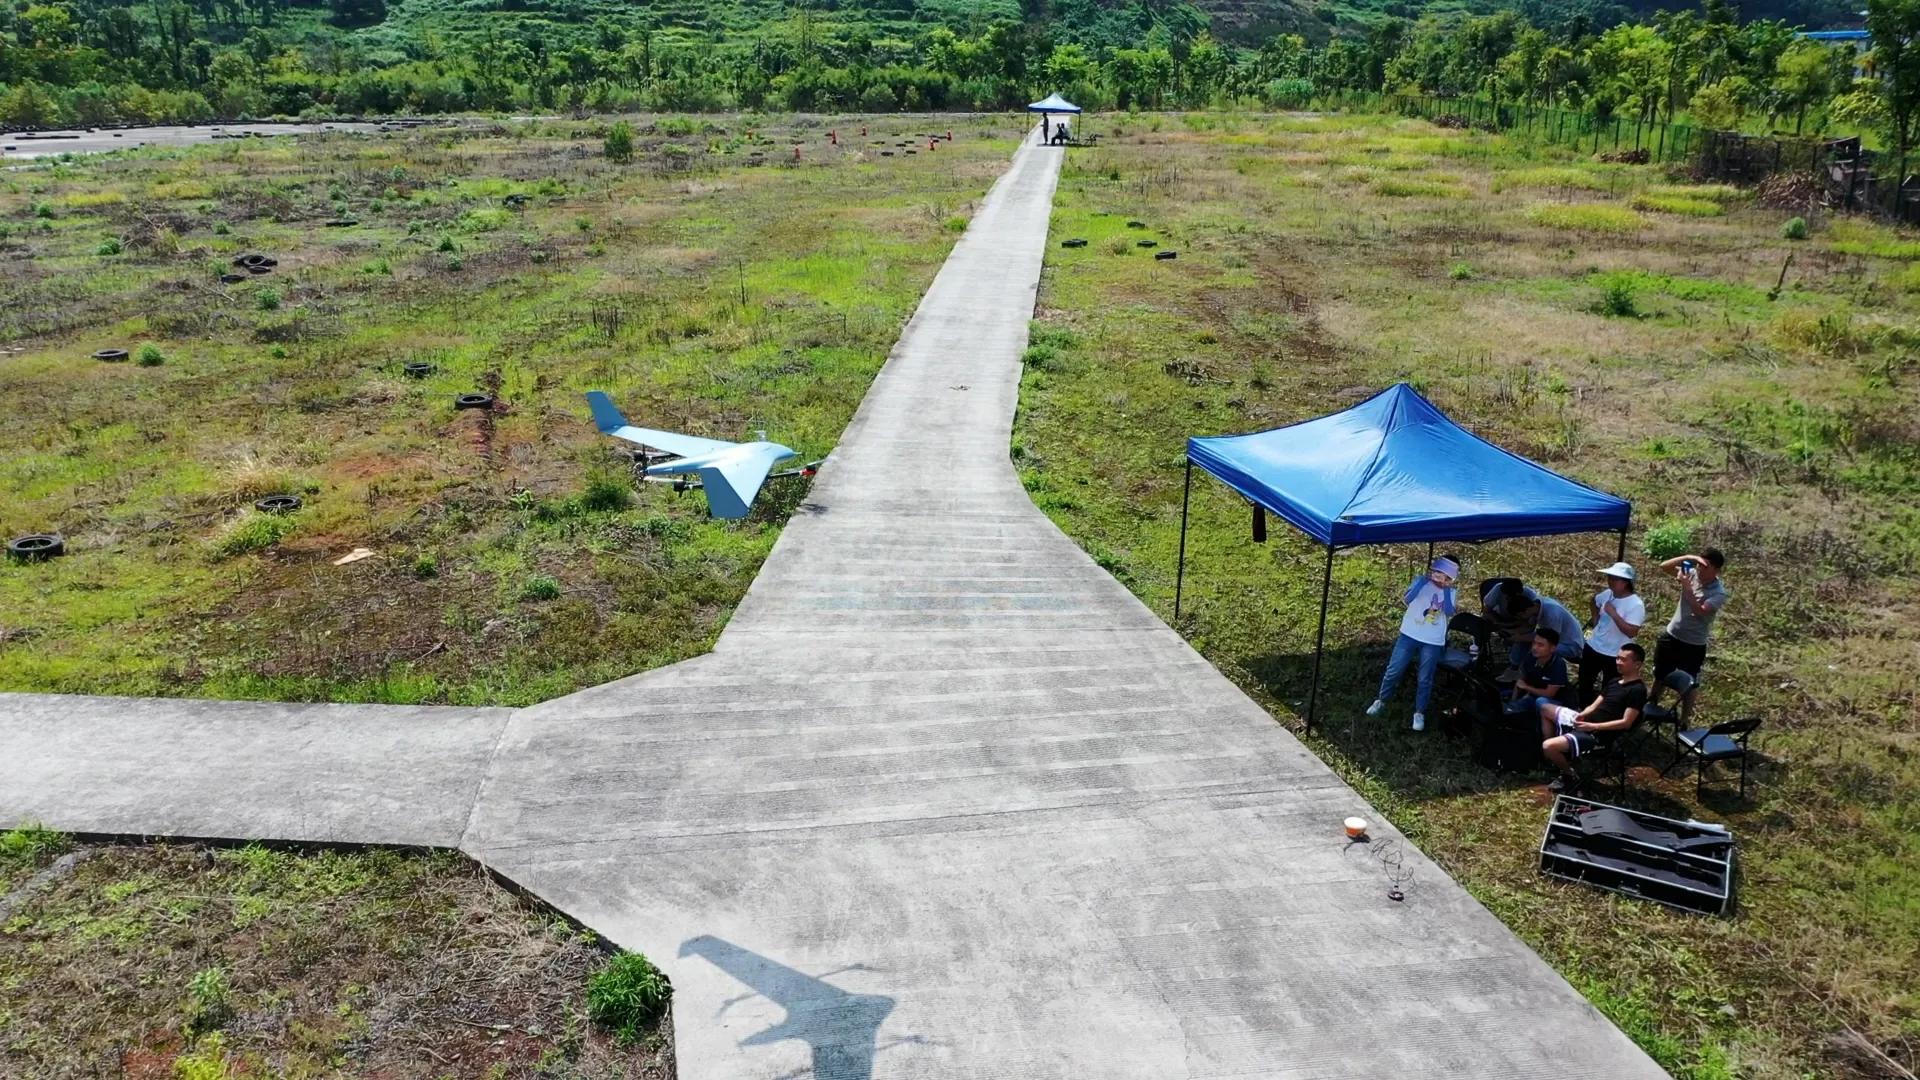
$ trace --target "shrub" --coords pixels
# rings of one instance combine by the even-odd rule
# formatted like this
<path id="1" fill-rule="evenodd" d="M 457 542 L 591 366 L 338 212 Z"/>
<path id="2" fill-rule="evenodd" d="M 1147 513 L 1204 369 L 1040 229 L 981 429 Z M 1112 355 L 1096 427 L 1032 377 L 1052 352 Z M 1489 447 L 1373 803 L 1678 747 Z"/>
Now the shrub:
<path id="1" fill-rule="evenodd" d="M 1451 280 L 1458 281 L 1470 280 L 1475 273 L 1469 263 L 1460 262 L 1452 265 L 1448 271 L 1448 276 Z"/>
<path id="2" fill-rule="evenodd" d="M 281 297 L 277 290 L 271 289 L 264 289 L 256 296 L 256 302 L 260 311 L 273 311 L 279 309 L 281 302 Z"/>
<path id="3" fill-rule="evenodd" d="M 1629 281 L 1615 278 L 1604 282 L 1601 298 L 1595 305 L 1593 310 L 1599 314 L 1611 317 L 1637 317 L 1640 313 L 1637 306 L 1634 288 Z"/>
<path id="4" fill-rule="evenodd" d="M 631 484 L 622 476 L 609 472 L 601 472 L 589 476 L 583 489 L 578 498 L 582 508 L 589 511 L 606 512 L 625 510 L 633 504 L 634 496 Z"/>
<path id="5" fill-rule="evenodd" d="M 149 367 L 162 365 L 165 361 L 165 356 L 161 349 L 151 341 L 143 344 L 136 353 L 137 365 Z"/>
<path id="6" fill-rule="evenodd" d="M 226 236 L 230 234 L 231 230 L 229 225 L 225 222 L 215 223 L 213 230 L 214 234 L 220 236 Z"/>
<path id="7" fill-rule="evenodd" d="M 412 571 L 416 579 L 425 580 L 437 577 L 439 573 L 437 558 L 429 554 L 421 554 L 414 560 Z"/>
<path id="8" fill-rule="evenodd" d="M 192 1032 L 202 1032 L 218 1028 L 232 1016 L 230 989 L 226 974 L 222 968 L 212 967 L 198 971 L 190 980 L 185 1013 L 186 1028 Z"/>
<path id="9" fill-rule="evenodd" d="M 587 232 L 591 231 L 593 227 L 593 221 L 589 218 L 584 216 L 580 216 L 575 218 L 575 226 L 578 231 L 583 232 Z"/>
<path id="10" fill-rule="evenodd" d="M 273 546 L 293 530 L 295 524 L 293 515 L 277 515 L 250 511 L 229 523 L 214 541 L 214 552 L 221 556 L 234 556 L 258 551 Z"/>
<path id="11" fill-rule="evenodd" d="M 511 212 L 502 208 L 478 208 L 468 211 L 458 219 L 457 228 L 467 233 L 479 233 L 496 231 L 512 223 L 513 217 Z"/>
<path id="12" fill-rule="evenodd" d="M 436 250 L 442 253 L 457 253 L 460 249 L 451 235 L 443 235 L 437 246 Z"/>
<path id="13" fill-rule="evenodd" d="M 624 164 L 631 161 L 634 153 L 633 130 L 630 124 L 623 120 L 615 123 L 609 130 L 605 138 L 603 147 L 605 156 L 611 161 Z"/>
<path id="14" fill-rule="evenodd" d="M 31 203 L 31 212 L 36 219 L 49 220 L 54 217 L 54 209 L 51 203 L 44 200 Z"/>
<path id="15" fill-rule="evenodd" d="M 1780 234 L 1783 238 L 1791 240 L 1805 240 L 1809 234 L 1808 224 L 1804 217 L 1796 216 L 1789 219 L 1781 226 Z"/>
<path id="16" fill-rule="evenodd" d="M 369 275 L 380 275 L 391 276 L 392 272 L 390 262 L 384 258 L 369 261 L 361 267 L 361 273 Z"/>
<path id="17" fill-rule="evenodd" d="M 1570 205 L 1548 204 L 1536 205 L 1528 211 L 1528 217 L 1537 224 L 1551 228 L 1588 232 L 1623 233 L 1635 231 L 1650 223 L 1639 214 L 1629 209 L 1609 205 L 1588 203 Z"/>
<path id="18" fill-rule="evenodd" d="M 100 256 L 113 256 L 121 254 L 123 250 L 122 242 L 117 237 L 109 237 L 101 242 L 96 249 L 96 254 Z"/>
<path id="19" fill-rule="evenodd" d="M 1644 539 L 1644 551 L 1651 558 L 1662 561 L 1688 553 L 1693 546 L 1693 526 L 1685 521 L 1665 521 L 1648 529 Z"/>
<path id="20" fill-rule="evenodd" d="M 463 269 L 464 263 L 462 258 L 458 255 L 452 255 L 446 261 L 446 268 L 450 271 L 458 271 Z"/>
<path id="21" fill-rule="evenodd" d="M 968 223 L 966 218 L 961 216 L 953 216 L 946 219 L 944 226 L 947 231 L 958 233 L 965 231 Z"/>
<path id="22" fill-rule="evenodd" d="M 558 598 L 561 593 L 560 585 L 554 578 L 544 575 L 534 575 L 525 582 L 521 592 L 521 599 L 532 601 L 544 601 Z"/>
<path id="23" fill-rule="evenodd" d="M 587 992 L 589 1013 L 593 1021 L 611 1029 L 622 1043 L 630 1043 L 639 1037 L 641 1028 L 651 1024 L 663 1013 L 671 999 L 672 988 L 665 974 L 642 954 L 622 951 L 613 957 L 606 967 L 591 977 Z"/>

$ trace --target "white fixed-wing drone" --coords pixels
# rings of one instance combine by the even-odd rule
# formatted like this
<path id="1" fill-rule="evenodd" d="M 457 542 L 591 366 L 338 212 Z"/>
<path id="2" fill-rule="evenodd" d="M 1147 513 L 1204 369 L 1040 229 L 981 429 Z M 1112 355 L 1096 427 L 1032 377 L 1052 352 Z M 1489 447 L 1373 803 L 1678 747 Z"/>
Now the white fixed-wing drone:
<path id="1" fill-rule="evenodd" d="M 745 517 L 765 480 L 816 474 L 820 461 L 779 472 L 772 471 L 775 464 L 800 455 L 784 445 L 765 441 L 737 443 L 637 427 L 629 423 L 604 392 L 591 391 L 586 394 L 599 432 L 639 445 L 647 452 L 641 456 L 646 480 L 673 484 L 677 490 L 704 489 L 713 518 L 736 519 Z"/>

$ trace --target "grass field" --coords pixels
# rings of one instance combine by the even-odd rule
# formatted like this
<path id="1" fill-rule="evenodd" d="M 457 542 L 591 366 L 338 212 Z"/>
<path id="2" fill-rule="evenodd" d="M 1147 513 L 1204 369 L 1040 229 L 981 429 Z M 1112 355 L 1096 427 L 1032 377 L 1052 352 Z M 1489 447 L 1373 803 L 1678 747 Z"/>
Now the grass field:
<path id="1" fill-rule="evenodd" d="M 1470 763 L 1464 741 L 1407 731 L 1408 688 L 1380 721 L 1363 718 L 1398 619 L 1397 597 L 1426 550 L 1357 550 L 1337 558 L 1328 636 L 1328 718 L 1311 745 L 1678 1077 L 1895 1076 L 1877 1052 L 1914 1069 L 1920 1040 L 1920 764 L 1920 637 L 1913 571 L 1920 546 L 1920 374 L 1914 352 L 1920 296 L 1916 238 L 1862 222 L 1816 218 L 1808 240 L 1782 239 L 1787 212 L 1760 207 L 1737 191 L 1389 117 L 1123 118 L 1101 149 L 1073 151 L 1063 179 L 1012 451 L 1037 504 L 1171 622 L 1185 436 L 1255 431 L 1340 409 L 1402 378 L 1492 440 L 1635 502 L 1631 557 L 1645 571 L 1650 549 L 1726 548 L 1732 593 L 1708 668 L 1702 719 L 1764 716 L 1756 787 L 1744 804 L 1724 782 L 1696 801 L 1692 776 L 1658 780 L 1664 748 L 1640 759 L 1632 800 L 1667 814 L 1730 821 L 1742 843 L 1741 910 L 1730 920 L 1693 917 L 1540 878 L 1534 860 L 1548 799 L 1537 777 L 1502 777 Z M 1324 555 L 1278 522 L 1266 546 L 1250 543 L 1247 505 L 1202 474 L 1196 480 L 1182 629 L 1209 658 L 1290 724 L 1304 707 Z M 1580 611 L 1616 550 L 1613 537 L 1569 537 L 1466 548 L 1466 580 L 1517 572 Z M 1649 579 L 1649 645 L 1674 608 L 1671 582 Z M 1179 252 L 1176 261 L 1153 261 L 1141 238 Z"/>
<path id="2" fill-rule="evenodd" d="M 43 1078 L 107 1076 L 177 1080 L 326 1076 L 542 1078 L 549 1080 L 669 1080 L 674 1075 L 671 1031 L 665 1019 L 620 1038 L 589 1021 L 588 987 L 609 962 L 590 936 L 524 904 L 459 856 L 220 849 L 193 846 L 77 847 L 59 835 L 15 830 L 0 840 L 0 1062 L 0 1075 Z M 36 872 L 37 885 L 15 893 Z"/>
<path id="3" fill-rule="evenodd" d="M 813 119 L 643 117 L 633 164 L 607 162 L 595 124 L 549 123 L 226 143 L 180 151 L 136 151 L 7 173 L 0 182 L 0 533 L 62 532 L 70 553 L 50 562 L 0 565 L 0 690 L 521 705 L 702 652 L 718 632 L 805 489 L 777 482 L 747 522 L 711 522 L 700 496 L 634 486 L 620 447 L 593 431 L 581 391 L 607 389 L 636 422 L 730 439 L 766 434 L 814 458 L 828 452 L 983 191 L 1009 156 L 1018 121 L 940 117 L 955 139 L 929 151 L 922 118 L 841 119 L 837 147 Z M 223 283 L 243 252 L 277 257 L 274 273 Z M 256 499 L 298 494 L 305 506 L 284 518 L 254 511 Z M 474 390 L 498 396 L 493 409 L 456 411 L 453 397 Z M 128 363 L 91 360 L 106 347 L 130 350 Z M 336 567 L 334 560 L 364 546 L 376 557 Z M 433 365 L 425 379 L 404 376 L 408 362 Z"/>

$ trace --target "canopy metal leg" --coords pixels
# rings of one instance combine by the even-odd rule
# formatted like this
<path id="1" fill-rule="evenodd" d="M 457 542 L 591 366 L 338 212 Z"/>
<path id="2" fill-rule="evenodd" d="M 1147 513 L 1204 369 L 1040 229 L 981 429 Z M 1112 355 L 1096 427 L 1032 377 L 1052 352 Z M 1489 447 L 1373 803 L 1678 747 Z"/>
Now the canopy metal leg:
<path id="1" fill-rule="evenodd" d="M 1628 529 L 1624 528 L 1620 531 L 1618 548 L 1617 561 L 1624 562 L 1627 548 L 1628 536 Z"/>
<path id="2" fill-rule="evenodd" d="M 1327 545 L 1322 596 L 1316 642 L 1314 664 L 1306 721 L 1306 733 L 1311 734 L 1314 722 L 1321 677 L 1321 670 L 1324 647 L 1324 634 L 1327 620 L 1334 549 L 1332 545 Z"/>
<path id="3" fill-rule="evenodd" d="M 1176 602 L 1174 612 L 1176 621 L 1180 615 L 1189 506 L 1193 466 L 1190 457 L 1186 463 L 1183 490 L 1182 513 L 1176 581 Z"/>

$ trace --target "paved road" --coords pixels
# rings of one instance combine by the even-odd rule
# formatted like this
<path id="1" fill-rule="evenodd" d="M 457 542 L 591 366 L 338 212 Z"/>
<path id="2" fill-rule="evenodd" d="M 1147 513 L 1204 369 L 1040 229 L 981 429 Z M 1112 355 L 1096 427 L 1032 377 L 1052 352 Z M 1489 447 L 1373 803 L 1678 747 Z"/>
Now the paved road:
<path id="1" fill-rule="evenodd" d="M 128 128 L 115 130 L 79 129 L 40 133 L 0 133 L 0 158 L 29 159 L 66 153 L 91 153 L 145 146 L 181 146 L 250 135 L 266 137 L 270 136 L 343 132 L 367 133 L 380 130 L 380 123 L 329 122 L 301 124 L 272 123 L 215 125 L 174 125 Z"/>
<path id="2" fill-rule="evenodd" d="M 1372 845 L 1344 845 L 1341 818 L 1379 815 L 1034 509 L 1006 458 L 1020 367 L 1062 150 L 1029 146 L 1018 155 L 940 273 L 825 469 L 711 655 L 516 712 L 148 703 L 0 695 L 0 823 L 36 817 L 61 828 L 447 843 L 479 783 L 460 846 L 617 942 L 655 957 L 676 982 L 675 1025 L 683 1080 L 985 1080 L 1177 1080 L 1181 1078 L 1650 1078 L 1664 1075 L 1501 924 L 1383 824 Z M 1388 899 L 1389 874 L 1404 880 L 1405 902 Z"/>
<path id="3" fill-rule="evenodd" d="M 1373 814 L 1358 796 L 1037 512 L 1006 453 L 1061 151 L 1029 146 L 999 183 L 939 275 L 826 467 L 711 655 L 525 710 L 510 721 L 464 844 L 469 851 L 671 972 L 682 1080 L 770 1080 L 774 1077 L 1059 1080 L 1169 1080 L 1190 1077 L 1655 1077 L 1663 1074 L 1493 917 L 1385 827 L 1373 846 L 1344 846 L 1340 819 Z M 1397 853 L 1412 873 L 1403 904 L 1388 899 L 1385 859 Z"/>

